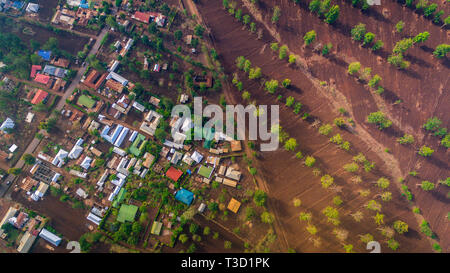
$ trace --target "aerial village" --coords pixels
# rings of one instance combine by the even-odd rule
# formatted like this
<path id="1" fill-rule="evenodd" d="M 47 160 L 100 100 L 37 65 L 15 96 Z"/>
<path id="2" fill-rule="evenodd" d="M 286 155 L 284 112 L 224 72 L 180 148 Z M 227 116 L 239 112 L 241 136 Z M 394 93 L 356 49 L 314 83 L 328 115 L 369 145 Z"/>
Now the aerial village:
<path id="1" fill-rule="evenodd" d="M 201 41 L 205 29 L 183 10 L 161 1 L 99 1 L 67 0 L 54 2 L 56 10 L 46 27 L 56 35 L 74 35 L 83 42 L 74 53 L 62 48 L 63 43 L 51 38 L 29 50 L 33 61 L 25 78 L 7 72 L 1 73 L 1 88 L 15 94 L 10 103 L 19 105 L 8 117 L 2 115 L 0 153 L 1 158 L 2 194 L 9 196 L 12 204 L 7 208 L 0 225 L 2 242 L 20 252 L 69 252 L 65 247 L 69 241 L 80 241 L 82 251 L 149 252 L 241 251 L 250 247 L 240 229 L 246 228 L 251 235 L 252 219 L 265 208 L 252 205 L 254 182 L 247 166 L 244 143 L 212 130 L 204 133 L 212 139 L 200 141 L 188 140 L 195 130 L 192 118 L 171 117 L 171 107 L 176 104 L 192 106 L 193 96 L 205 96 L 212 102 L 223 102 L 225 98 L 217 91 L 221 89 L 221 73 L 213 50 Z M 31 24 L 30 20 L 41 20 L 41 12 L 47 13 L 50 4 L 1 0 L 0 12 L 24 16 L 24 33 L 45 30 L 41 24 Z M 255 234 L 272 243 L 266 236 L 268 225 Z M 243 202 L 249 203 L 247 210 L 240 208 Z M 208 224 L 220 218 L 221 223 Z"/>

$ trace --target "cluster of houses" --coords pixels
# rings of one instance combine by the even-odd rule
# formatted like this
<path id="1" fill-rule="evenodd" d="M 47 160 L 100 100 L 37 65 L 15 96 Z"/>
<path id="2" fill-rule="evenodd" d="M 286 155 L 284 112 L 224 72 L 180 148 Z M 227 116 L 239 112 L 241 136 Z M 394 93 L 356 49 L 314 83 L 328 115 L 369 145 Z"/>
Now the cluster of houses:
<path id="1" fill-rule="evenodd" d="M 17 14 L 21 12 L 25 6 L 25 1 L 18 1 L 4 0 L 0 0 L 0 12 L 11 13 L 13 14 Z"/>
<path id="2" fill-rule="evenodd" d="M 70 66 L 70 61 L 66 59 L 58 57 L 52 57 L 52 52 L 48 50 L 40 50 L 36 53 L 47 63 L 43 68 L 41 65 L 32 65 L 30 74 L 30 78 L 34 81 L 43 85 L 48 89 L 51 89 L 57 91 L 62 91 L 65 89 L 67 82 L 64 80 L 68 74 L 68 70 L 66 69 Z"/>
<path id="3" fill-rule="evenodd" d="M 18 243 L 17 251 L 20 253 L 28 253 L 38 237 L 43 239 L 54 246 L 58 246 L 62 242 L 62 238 L 45 228 L 46 220 L 38 215 L 33 215 L 29 214 L 22 208 L 10 207 L 3 218 L 0 222 L 0 238 L 5 240 L 9 236 L 11 236 L 8 231 L 10 229 L 17 229 L 19 232 L 20 239 Z"/>

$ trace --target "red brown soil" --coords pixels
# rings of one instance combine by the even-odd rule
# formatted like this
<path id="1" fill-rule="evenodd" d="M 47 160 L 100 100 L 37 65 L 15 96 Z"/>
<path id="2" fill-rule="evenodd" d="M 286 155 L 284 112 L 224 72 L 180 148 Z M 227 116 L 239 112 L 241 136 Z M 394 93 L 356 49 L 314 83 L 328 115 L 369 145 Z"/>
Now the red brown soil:
<path id="1" fill-rule="evenodd" d="M 50 218 L 49 224 L 58 232 L 62 234 L 64 238 L 70 241 L 77 241 L 83 233 L 89 232 L 88 227 L 88 221 L 83 210 L 79 209 L 74 209 L 67 203 L 61 202 L 58 198 L 53 196 L 48 192 L 44 197 L 44 199 L 37 202 L 28 200 L 24 192 L 20 191 L 10 193 L 13 200 L 20 203 L 24 206 L 37 212 L 40 214 Z"/>
<path id="2" fill-rule="evenodd" d="M 450 71 L 448 59 L 444 61 L 437 61 L 431 53 L 438 44 L 448 42 L 448 31 L 432 24 L 430 20 L 418 15 L 394 2 L 383 3 L 383 7 L 373 7 L 368 15 L 363 14 L 347 3 L 340 4 L 341 14 L 336 27 L 325 24 L 308 12 L 306 7 L 295 7 L 283 0 L 280 6 L 284 12 L 276 29 L 285 44 L 294 52 L 302 55 L 311 61 L 309 67 L 314 77 L 326 81 L 335 80 L 337 89 L 343 93 L 350 104 L 355 121 L 363 125 L 369 113 L 381 109 L 387 113 L 397 128 L 380 132 L 372 126 L 364 126 L 369 133 L 391 150 L 393 155 L 398 159 L 403 176 L 413 169 L 418 170 L 419 178 L 408 178 L 407 184 L 411 189 L 418 205 L 424 212 L 424 216 L 441 239 L 440 243 L 444 250 L 450 250 L 449 226 L 446 217 L 450 207 L 446 194 L 449 190 L 442 186 L 432 193 L 418 189 L 414 186 L 422 180 L 436 181 L 440 179 L 444 179 L 450 175 L 447 149 L 439 145 L 438 138 L 425 134 L 421 127 L 429 117 L 436 116 L 442 120 L 444 128 L 449 126 L 450 118 L 447 114 L 450 101 L 448 76 Z M 408 35 L 412 36 L 427 30 L 430 34 L 430 40 L 407 51 L 406 58 L 412 65 L 405 71 L 398 70 L 386 63 L 387 56 L 397 41 Z M 346 74 L 347 64 L 353 61 L 360 61 L 363 67 L 371 67 L 374 74 L 378 74 L 383 78 L 382 82 L 385 92 L 380 100 L 368 90 Z M 310 51 L 301 49 L 300 37 L 310 29 L 315 29 L 321 42 L 332 42 L 337 48 L 337 54 L 329 61 L 324 59 L 314 60 Z M 366 48 L 360 48 L 349 36 L 350 28 L 360 22 L 365 23 L 368 31 L 372 32 L 386 44 L 382 53 L 373 54 Z M 416 139 L 415 147 L 405 147 L 394 140 L 405 133 L 412 134 Z M 425 159 L 417 155 L 416 151 L 423 145 L 431 146 L 435 151 L 431 158 Z M 396 23 L 401 20 L 408 22 L 402 36 L 394 31 Z M 390 17 L 385 19 L 381 14 L 382 9 L 389 9 Z M 266 18 L 273 3 L 267 2 L 266 13 Z M 377 64 L 377 55 L 383 57 L 383 64 Z M 403 102 L 397 106 L 392 103 L 400 98 Z M 352 16 L 341 16 L 346 14 L 352 14 Z"/>
<path id="3" fill-rule="evenodd" d="M 39 20 L 45 22 L 50 22 L 54 14 L 59 1 L 57 0 L 37 0 L 33 3 L 35 3 L 39 4 L 39 10 L 38 14 L 39 16 Z"/>
<path id="4" fill-rule="evenodd" d="M 46 28 L 24 22 L 22 21 L 17 25 L 18 29 L 13 33 L 21 38 L 23 42 L 27 45 L 29 45 L 29 41 L 32 39 L 38 42 L 43 45 L 47 42 L 50 37 L 55 37 L 58 41 L 58 48 L 66 51 L 75 56 L 78 52 L 83 50 L 84 45 L 89 42 L 89 38 L 80 36 L 64 31 L 62 31 L 58 34 L 47 29 Z M 36 34 L 29 36 L 31 35 L 24 34 L 22 30 L 25 27 L 31 28 Z"/>
<path id="5" fill-rule="evenodd" d="M 277 235 L 285 237 L 290 247 L 302 252 L 323 251 L 327 252 L 342 251 L 342 246 L 329 231 L 333 228 L 330 224 L 326 224 L 320 211 L 330 203 L 334 194 L 321 189 L 319 178 L 313 176 L 310 169 L 306 169 L 293 155 L 280 149 L 275 152 L 263 154 L 261 167 L 268 186 L 270 199 L 277 205 L 276 214 L 282 224 L 283 234 Z M 327 138 L 319 136 L 316 130 L 311 129 L 308 123 L 301 121 L 300 117 L 293 114 L 291 109 L 281 105 L 281 124 L 292 137 L 296 138 L 304 154 L 311 154 L 318 159 L 320 168 L 334 176 L 336 184 L 343 187 L 341 195 L 345 204 L 340 208 L 342 227 L 350 232 L 347 243 L 352 242 L 357 252 L 366 252 L 365 245 L 358 241 L 357 235 L 369 232 L 377 239 L 384 242 L 372 219 L 373 213 L 360 207 L 370 199 L 358 197 L 357 188 L 370 188 L 374 194 L 381 191 L 368 183 L 390 173 L 390 169 L 368 145 L 356 136 L 346 132 L 334 129 L 334 133 L 339 132 L 344 138 L 352 143 L 352 155 L 358 151 L 363 152 L 371 160 L 377 162 L 377 171 L 372 174 L 360 173 L 364 182 L 358 186 L 347 182 L 349 177 L 342 169 L 342 165 L 351 161 L 351 155 L 327 143 Z M 285 78 L 291 78 L 293 87 L 290 91 L 282 90 L 284 97 L 291 95 L 306 105 L 306 111 L 326 122 L 331 122 L 336 115 L 328 102 L 324 99 L 308 77 L 298 69 L 287 66 L 286 62 L 279 61 L 270 51 L 266 45 L 274 40 L 265 32 L 262 41 L 258 40 L 222 9 L 220 3 L 204 1 L 198 7 L 207 25 L 211 30 L 222 62 L 228 74 L 235 72 L 234 61 L 240 54 L 251 60 L 252 64 L 261 67 L 264 74 L 281 81 Z M 401 219 L 409 224 L 410 232 L 405 236 L 398 236 L 394 238 L 401 243 L 399 251 L 408 252 L 431 252 L 429 243 L 419 229 L 414 216 L 409 209 L 404 197 L 401 197 L 399 191 L 392 185 L 390 190 L 393 194 L 393 201 L 383 204 L 383 212 L 386 216 L 385 223 L 390 225 L 394 220 Z M 393 131 L 388 135 L 364 124 L 365 117 L 370 112 L 376 111 L 375 104 L 369 92 L 365 90 L 345 75 L 346 65 L 335 72 L 338 66 L 326 61 L 327 68 L 321 73 L 335 73 L 339 91 L 341 81 L 349 85 L 344 90 L 367 95 L 362 98 L 350 100 L 352 106 L 362 108 L 357 111 L 353 109 L 355 120 L 377 140 L 384 144 L 391 144 L 390 148 L 397 157 L 400 148 L 394 146 Z M 318 228 L 322 243 L 321 247 L 315 248 L 309 240 L 303 224 L 298 222 L 298 214 L 306 208 L 313 213 L 313 222 Z M 245 75 L 241 75 L 244 87 L 252 93 L 252 98 L 258 97 L 257 104 L 271 104 L 275 102 L 274 97 L 265 93 L 257 83 L 246 80 Z M 357 224 L 349 217 L 349 213 L 361 209 L 366 217 L 361 223 Z M 431 228 L 439 234 L 445 234 L 435 224 L 429 212 L 425 212 L 425 216 L 431 223 Z M 291 201 L 295 197 L 299 197 L 303 202 L 302 209 L 293 208 Z M 447 246 L 444 236 L 440 236 L 443 249 Z M 296 35 L 296 41 L 299 46 L 302 35 Z M 388 252 L 387 246 L 382 244 L 382 252 Z M 327 32 L 316 29 L 320 36 Z M 445 167 L 441 173 L 440 179 L 445 173 Z M 235 98 L 241 96 L 236 90 Z M 389 90 L 388 83 L 382 83 Z M 295 8 L 291 7 L 289 11 L 293 12 Z M 293 18 L 287 15 L 281 18 Z M 363 58 L 360 62 L 365 65 Z M 293 34 L 285 34 L 289 37 Z M 377 74 L 376 68 L 372 67 Z"/>

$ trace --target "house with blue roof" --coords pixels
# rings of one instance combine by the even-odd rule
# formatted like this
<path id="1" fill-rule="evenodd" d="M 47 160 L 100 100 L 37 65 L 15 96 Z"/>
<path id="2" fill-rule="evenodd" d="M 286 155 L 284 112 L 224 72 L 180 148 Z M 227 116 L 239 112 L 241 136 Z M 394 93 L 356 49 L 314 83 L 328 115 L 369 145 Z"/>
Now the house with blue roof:
<path id="1" fill-rule="evenodd" d="M 107 126 L 103 129 L 101 133 L 101 137 L 105 139 L 107 141 L 112 144 L 114 144 L 118 138 L 124 126 L 120 125 L 117 125 L 117 126 L 113 133 L 110 136 L 109 134 L 111 127 Z"/>
<path id="2" fill-rule="evenodd" d="M 177 192 L 175 196 L 175 199 L 189 206 L 192 202 L 194 198 L 194 194 L 191 192 L 185 189 L 181 189 L 178 191 Z"/>
<path id="3" fill-rule="evenodd" d="M 38 53 L 38 55 L 44 59 L 46 61 L 50 61 L 51 55 L 51 51 L 39 50 Z"/>

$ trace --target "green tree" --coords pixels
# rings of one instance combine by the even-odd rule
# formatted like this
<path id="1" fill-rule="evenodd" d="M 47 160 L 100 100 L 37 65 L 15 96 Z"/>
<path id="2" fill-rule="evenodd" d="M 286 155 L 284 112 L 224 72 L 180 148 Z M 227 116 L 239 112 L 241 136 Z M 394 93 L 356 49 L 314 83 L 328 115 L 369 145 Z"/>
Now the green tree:
<path id="1" fill-rule="evenodd" d="M 311 12 L 314 12 L 318 14 L 319 12 L 321 3 L 320 0 L 314 0 L 309 3 L 309 8 Z"/>
<path id="2" fill-rule="evenodd" d="M 433 190 L 435 188 L 435 184 L 428 181 L 422 181 L 422 183 L 420 185 L 423 190 L 428 191 Z"/>
<path id="3" fill-rule="evenodd" d="M 261 69 L 258 67 L 254 67 L 256 68 L 251 68 L 249 71 L 249 79 L 258 79 L 262 76 Z"/>
<path id="4" fill-rule="evenodd" d="M 290 107 L 294 104 L 295 100 L 294 97 L 290 96 L 286 98 L 286 106 Z"/>
<path id="5" fill-rule="evenodd" d="M 304 35 L 303 39 L 305 44 L 308 45 L 312 43 L 316 38 L 316 34 L 315 30 L 312 30 L 308 32 Z"/>
<path id="6" fill-rule="evenodd" d="M 253 200 L 256 205 L 261 207 L 265 206 L 267 200 L 267 196 L 266 192 L 263 191 L 258 189 L 254 193 Z"/>
<path id="7" fill-rule="evenodd" d="M 375 38 L 375 34 L 372 33 L 372 32 L 368 32 L 364 35 L 363 44 L 363 45 L 367 45 L 372 43 L 373 42 Z"/>
<path id="8" fill-rule="evenodd" d="M 326 189 L 330 187 L 334 182 L 334 178 L 331 176 L 327 174 L 321 177 L 321 181 L 322 187 Z"/>
<path id="9" fill-rule="evenodd" d="M 203 32 L 204 34 L 205 28 L 201 25 L 199 24 L 198 23 L 194 29 L 194 34 L 198 37 L 202 38 L 203 36 Z"/>
<path id="10" fill-rule="evenodd" d="M 450 45 L 448 44 L 441 44 L 439 45 L 438 45 L 433 53 L 435 57 L 439 58 L 443 58 L 447 56 L 447 55 L 450 51 Z M 446 18 L 450 18 L 450 15 L 449 17 Z"/>
<path id="11" fill-rule="evenodd" d="M 365 24 L 361 23 L 359 23 L 354 27 L 352 28 L 351 33 L 352 39 L 356 41 L 360 41 L 363 39 L 366 32 L 366 28 Z"/>
<path id="12" fill-rule="evenodd" d="M 425 31 L 425 32 L 420 33 L 416 35 L 413 39 L 413 42 L 416 43 L 422 43 L 428 40 L 430 34 L 428 34 L 430 33 Z"/>
<path id="13" fill-rule="evenodd" d="M 332 132 L 332 126 L 329 124 L 325 124 L 320 127 L 319 128 L 319 133 L 326 136 Z"/>
<path id="14" fill-rule="evenodd" d="M 388 178 L 382 177 L 378 179 L 376 183 L 378 187 L 383 188 L 381 189 L 385 189 L 389 187 L 390 183 L 391 182 L 387 179 Z"/>
<path id="15" fill-rule="evenodd" d="M 414 45 L 414 42 L 412 38 L 405 38 L 397 42 L 395 46 L 394 45 L 393 53 L 397 54 L 407 52 L 405 51 Z"/>
<path id="16" fill-rule="evenodd" d="M 328 55 L 333 45 L 331 44 L 333 43 L 328 43 L 324 45 L 322 49 L 322 52 L 321 52 L 323 56 Z"/>
<path id="17" fill-rule="evenodd" d="M 287 151 L 294 151 L 297 147 L 298 145 L 296 139 L 292 138 L 290 138 L 285 142 L 284 147 Z"/>
<path id="18" fill-rule="evenodd" d="M 30 154 L 24 154 L 22 157 L 23 161 L 24 159 L 25 164 L 29 165 L 33 165 L 36 161 L 35 157 L 34 157 Z"/>
<path id="19" fill-rule="evenodd" d="M 405 24 L 403 21 L 399 21 L 399 23 L 398 21 L 395 27 L 397 32 L 400 33 L 403 31 Z"/>
<path id="20" fill-rule="evenodd" d="M 392 121 L 391 121 L 387 118 L 383 112 L 379 111 L 377 112 L 373 112 L 368 115 L 367 120 L 370 123 L 378 125 L 378 128 L 381 130 L 389 127 L 392 125 Z"/>
<path id="21" fill-rule="evenodd" d="M 273 12 L 272 18 L 271 19 L 272 23 L 276 23 L 278 22 L 281 15 L 281 8 L 280 10 L 279 6 L 275 6 Z"/>
<path id="22" fill-rule="evenodd" d="M 288 47 L 285 45 L 284 45 L 280 47 L 279 50 L 279 59 L 281 60 L 286 58 L 287 56 Z"/>
<path id="23" fill-rule="evenodd" d="M 353 62 L 349 64 L 348 68 L 348 72 L 351 76 L 352 75 L 356 73 L 360 70 L 361 66 L 359 62 Z"/>
<path id="24" fill-rule="evenodd" d="M 431 156 L 433 154 L 434 150 L 429 147 L 428 147 L 424 145 L 419 149 L 419 150 L 418 154 L 422 156 L 427 157 Z"/>
<path id="25" fill-rule="evenodd" d="M 428 131 L 432 131 L 433 132 L 439 129 L 439 128 L 442 123 L 442 121 L 436 117 L 431 117 L 433 118 L 429 118 L 425 124 L 423 126 L 424 129 Z"/>
<path id="26" fill-rule="evenodd" d="M 384 45 L 383 41 L 379 40 L 377 40 L 370 49 L 373 51 L 376 51 L 383 47 Z"/>
<path id="27" fill-rule="evenodd" d="M 335 5 L 331 7 L 325 15 L 325 22 L 329 24 L 334 24 L 336 21 L 338 19 L 340 10 L 338 5 Z"/>
<path id="28" fill-rule="evenodd" d="M 278 88 L 279 87 L 278 82 L 279 81 L 272 79 L 274 80 L 266 81 L 265 84 L 265 88 L 270 94 L 274 94 Z"/>
<path id="29" fill-rule="evenodd" d="M 316 160 L 313 156 L 307 156 L 305 159 L 305 165 L 309 167 L 311 167 L 315 164 Z"/>
<path id="30" fill-rule="evenodd" d="M 182 38 L 183 33 L 182 32 L 181 30 L 177 30 L 174 32 L 174 36 L 176 40 L 181 40 Z"/>
<path id="31" fill-rule="evenodd" d="M 402 234 L 408 232 L 408 224 L 400 220 L 398 220 L 394 222 L 393 227 L 399 234 Z"/>
<path id="32" fill-rule="evenodd" d="M 289 79 L 284 79 L 282 82 L 282 86 L 285 88 L 289 88 L 291 84 L 291 80 Z"/>
<path id="33" fill-rule="evenodd" d="M 397 142 L 401 144 L 410 144 L 414 143 L 414 139 L 413 135 L 405 134 L 403 134 L 405 135 L 399 138 L 397 138 Z"/>
<path id="34" fill-rule="evenodd" d="M 263 223 L 272 224 L 274 220 L 274 216 L 273 214 L 268 212 L 269 211 L 264 211 L 261 215 L 261 220 Z"/>

